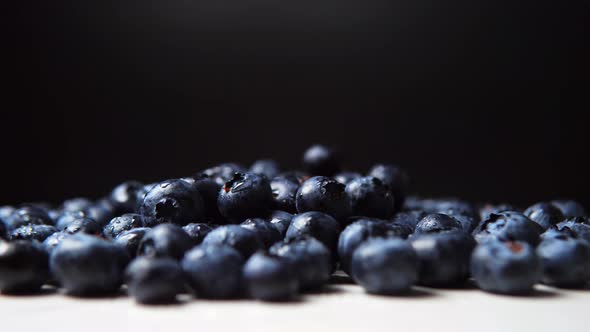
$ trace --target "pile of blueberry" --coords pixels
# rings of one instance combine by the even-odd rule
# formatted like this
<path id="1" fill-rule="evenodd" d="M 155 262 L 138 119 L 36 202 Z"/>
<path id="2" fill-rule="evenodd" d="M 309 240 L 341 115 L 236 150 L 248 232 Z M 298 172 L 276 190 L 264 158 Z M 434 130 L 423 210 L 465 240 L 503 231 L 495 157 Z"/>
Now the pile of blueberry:
<path id="1" fill-rule="evenodd" d="M 95 202 L 80 198 L 65 201 L 58 209 L 42 204 L 27 204 L 17 207 L 0 207 L 0 292 L 13 294 L 34 293 L 48 287 L 55 287 L 70 295 L 86 297 L 117 294 L 124 289 L 140 303 L 174 303 L 178 295 L 189 293 L 199 298 L 218 299 L 247 297 L 268 301 L 291 300 L 301 293 L 320 289 L 327 284 L 336 270 L 341 269 L 368 292 L 378 294 L 403 294 L 416 285 L 435 287 L 460 286 L 472 280 L 482 290 L 504 294 L 529 294 L 537 282 L 561 288 L 584 287 L 590 279 L 590 222 L 582 206 L 574 201 L 556 201 L 534 204 L 524 211 L 510 205 L 476 205 L 457 199 L 424 199 L 406 196 L 409 182 L 406 173 L 395 165 L 376 164 L 366 175 L 341 171 L 340 162 L 332 149 L 318 144 L 309 148 L 303 155 L 304 171 L 281 171 L 276 161 L 258 160 L 248 169 L 236 163 L 225 163 L 184 178 L 167 180 L 146 185 L 133 181 L 120 184 L 106 197 Z"/>

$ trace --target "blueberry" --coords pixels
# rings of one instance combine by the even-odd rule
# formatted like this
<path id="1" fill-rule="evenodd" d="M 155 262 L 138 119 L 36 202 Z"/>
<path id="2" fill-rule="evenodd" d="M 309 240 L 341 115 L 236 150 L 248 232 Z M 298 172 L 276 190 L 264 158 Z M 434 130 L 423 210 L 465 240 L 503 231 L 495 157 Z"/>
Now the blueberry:
<path id="1" fill-rule="evenodd" d="M 85 216 L 94 220 L 103 228 L 111 219 L 115 217 L 115 211 L 113 207 L 108 199 L 101 199 L 96 203 L 85 211 Z"/>
<path id="2" fill-rule="evenodd" d="M 198 296 L 206 298 L 215 298 L 219 299 L 235 297 L 241 289 L 241 273 L 244 260 L 241 254 L 231 247 L 224 245 L 201 245 L 187 252 L 182 261 L 182 267 L 188 278 L 191 287 L 194 293 Z"/>
<path id="3" fill-rule="evenodd" d="M 53 275 L 68 294 L 80 296 L 91 296 L 112 294 L 119 290 L 122 281 L 124 268 L 128 260 L 127 254 L 121 247 L 98 238 L 84 234 L 77 234 L 66 238 L 52 252 L 50 258 L 50 268 Z"/>
<path id="4" fill-rule="evenodd" d="M 350 181 L 346 186 L 346 192 L 350 199 L 353 215 L 381 218 L 390 218 L 394 212 L 394 197 L 388 188 L 378 179 L 374 177 L 362 177 Z"/>
<path id="5" fill-rule="evenodd" d="M 533 205 L 526 209 L 524 213 L 528 218 L 537 223 L 544 229 L 547 229 L 556 224 L 564 220 L 565 218 L 559 209 L 550 203 L 546 203 L 542 202 Z"/>
<path id="6" fill-rule="evenodd" d="M 504 211 L 496 214 L 492 213 L 488 219 L 481 222 L 473 232 L 474 237 L 478 242 L 482 242 L 494 238 L 504 241 L 523 241 L 535 246 L 539 243 L 541 234 L 543 230 L 539 225 L 529 219 L 521 213 L 513 211 Z"/>
<path id="7" fill-rule="evenodd" d="M 446 214 L 434 213 L 426 216 L 417 224 L 413 233 L 418 234 L 439 233 L 444 232 L 463 231 L 462 224 L 456 219 Z"/>
<path id="8" fill-rule="evenodd" d="M 120 184 L 114 188 L 110 194 L 109 199 L 117 215 L 135 212 L 138 205 L 138 193 L 142 190 L 144 185 L 142 183 L 135 181 L 127 181 Z"/>
<path id="9" fill-rule="evenodd" d="M 377 178 L 383 182 L 390 190 L 394 196 L 395 210 L 399 211 L 404 204 L 405 199 L 409 186 L 409 178 L 405 171 L 396 165 L 386 164 L 377 164 L 370 169 L 367 175 Z"/>
<path id="10" fill-rule="evenodd" d="M 198 245 L 202 243 L 206 235 L 214 229 L 207 224 L 199 223 L 190 223 L 190 224 L 183 226 L 183 230 L 187 233 L 192 240 L 194 246 Z"/>
<path id="11" fill-rule="evenodd" d="M 448 215 L 454 218 L 461 223 L 462 229 L 468 233 L 472 233 L 478 225 L 480 221 L 478 213 L 472 213 L 471 211 L 454 208 L 450 208 L 439 212 Z"/>
<path id="12" fill-rule="evenodd" d="M 276 255 L 260 251 L 251 256 L 243 267 L 243 273 L 244 283 L 249 295 L 253 298 L 265 301 L 279 301 L 292 299 L 296 296 L 298 289 L 298 279 L 293 267 L 288 260 Z"/>
<path id="13" fill-rule="evenodd" d="M 292 220 L 294 215 L 285 211 L 275 210 L 270 213 L 268 220 L 279 232 L 281 234 L 281 238 L 285 237 L 287 230 Z"/>
<path id="14" fill-rule="evenodd" d="M 0 241 L 0 292 L 5 293 L 29 293 L 38 291 L 47 280 L 49 276 L 48 257 L 47 253 L 36 242 L 28 241 L 20 241 L 6 242 Z"/>
<path id="15" fill-rule="evenodd" d="M 147 304 L 158 304 L 175 303 L 177 296 L 185 291 L 185 280 L 183 271 L 178 262 L 170 258 L 158 258 L 138 257 L 129 264 L 125 272 L 125 278 L 129 293 L 138 303 Z"/>
<path id="16" fill-rule="evenodd" d="M 243 227 L 236 225 L 224 225 L 215 229 L 205 236 L 203 243 L 205 245 L 226 245 L 235 249 L 246 259 L 258 250 L 263 248 L 263 244 L 260 239 L 257 233 Z"/>
<path id="17" fill-rule="evenodd" d="M 559 230 L 567 228 L 575 232 L 578 236 L 580 238 L 590 242 L 590 222 L 587 218 L 579 217 L 573 217 L 566 220 L 556 225 Z"/>
<path id="18" fill-rule="evenodd" d="M 249 173 L 236 173 L 231 180 L 225 183 L 219 193 L 218 200 L 218 206 L 221 213 L 225 218 L 234 223 L 238 223 L 248 218 L 263 217 L 270 209 L 272 205 L 272 193 L 269 180 L 265 177 Z"/>
<path id="19" fill-rule="evenodd" d="M 340 162 L 336 153 L 333 149 L 322 145 L 313 145 L 306 150 L 303 156 L 303 166 L 305 170 L 312 175 L 331 176 L 340 171 Z"/>
<path id="20" fill-rule="evenodd" d="M 311 290 L 316 289 L 327 283 L 330 278 L 333 269 L 332 256 L 329 250 L 319 241 L 312 237 L 299 237 L 277 243 L 270 248 L 270 252 L 287 260 L 292 264 L 300 286 L 302 290 Z"/>
<path id="21" fill-rule="evenodd" d="M 114 218 L 104 227 L 103 231 L 103 235 L 107 238 L 114 238 L 121 233 L 128 230 L 135 228 L 143 227 L 143 219 L 141 215 L 132 213 L 128 213 Z"/>
<path id="22" fill-rule="evenodd" d="M 288 240 L 302 236 L 310 236 L 315 238 L 324 244 L 334 256 L 337 252 L 338 239 L 340 231 L 340 225 L 335 219 L 325 213 L 312 211 L 299 214 L 294 216 L 288 229 L 285 238 Z"/>
<path id="23" fill-rule="evenodd" d="M 187 182 L 177 179 L 162 181 L 155 186 L 146 194 L 143 202 L 140 208 L 140 214 L 145 217 L 144 221 L 147 226 L 151 226 L 166 223 L 173 223 L 179 225 L 185 225 L 203 216 L 204 214 L 204 204 L 201 196 L 198 191 Z"/>
<path id="24" fill-rule="evenodd" d="M 217 201 L 219 192 L 222 186 L 216 182 L 215 179 L 210 177 L 203 173 L 198 173 L 192 176 L 193 180 L 192 187 L 196 189 L 200 194 L 202 198 L 204 205 L 205 211 L 205 215 L 211 223 L 223 223 L 224 221 L 219 211 Z"/>
<path id="25" fill-rule="evenodd" d="M 415 284 L 418 279 L 418 258 L 413 248 L 408 242 L 401 239 L 371 239 L 362 244 L 354 251 L 351 261 L 351 272 L 353 279 L 369 293 L 380 294 L 393 294 L 407 291 Z"/>
<path id="26" fill-rule="evenodd" d="M 10 235 L 10 240 L 34 240 L 42 242 L 48 237 L 59 230 L 53 226 L 49 225 L 38 225 L 32 224 L 30 225 L 22 226 L 13 231 Z"/>
<path id="27" fill-rule="evenodd" d="M 276 209 L 283 210 L 292 213 L 296 213 L 296 195 L 299 188 L 300 184 L 297 179 L 287 177 L 283 177 L 279 176 L 281 177 L 276 177 L 271 180 L 270 183 L 273 199 L 273 207 Z"/>
<path id="28" fill-rule="evenodd" d="M 472 275 L 479 288 L 489 292 L 508 294 L 519 294 L 531 292 L 533 287 L 541 278 L 541 262 L 533 247 L 529 243 L 517 241 L 511 242 L 504 242 L 496 240 L 492 240 L 478 245 L 475 249 L 472 255 L 470 269 Z"/>
<path id="29" fill-rule="evenodd" d="M 46 210 L 37 207 L 31 206 L 27 206 L 14 210 L 10 216 L 5 220 L 6 227 L 8 231 L 11 231 L 18 228 L 22 226 L 35 224 L 36 225 L 52 225 L 53 223 Z"/>
<path id="30" fill-rule="evenodd" d="M 136 193 L 136 204 L 135 211 L 137 212 L 139 211 L 148 192 L 157 185 L 159 184 L 157 183 L 150 183 L 142 186 Z"/>
<path id="31" fill-rule="evenodd" d="M 480 208 L 479 212 L 480 216 L 480 220 L 485 220 L 489 218 L 491 214 L 497 214 L 501 212 L 508 211 L 520 211 L 515 207 L 511 205 L 507 204 L 492 205 L 488 204 Z"/>
<path id="32" fill-rule="evenodd" d="M 384 238 L 396 236 L 391 230 L 389 226 L 386 222 L 374 220 L 360 219 L 347 226 L 340 234 L 338 242 L 338 256 L 340 260 L 340 266 L 342 270 L 348 274 L 350 274 L 350 265 L 353 253 L 361 244 L 372 238 Z"/>
<path id="33" fill-rule="evenodd" d="M 224 183 L 232 179 L 235 173 L 243 173 L 247 171 L 246 168 L 239 164 L 235 163 L 223 163 L 205 170 L 201 172 L 216 180 L 221 187 Z"/>
<path id="34" fill-rule="evenodd" d="M 539 245 L 537 249 L 537 253 L 542 261 L 542 267 L 543 271 L 542 282 L 549 285 L 560 287 L 572 288 L 583 287 L 590 278 L 590 244 L 583 240 L 564 234 L 562 236 L 544 239 Z"/>
<path id="35" fill-rule="evenodd" d="M 102 226 L 97 222 L 93 219 L 83 217 L 85 218 L 79 218 L 75 220 L 64 229 L 63 232 L 70 234 L 82 233 L 90 235 L 102 236 Z"/>
<path id="36" fill-rule="evenodd" d="M 359 173 L 355 172 L 342 172 L 337 174 L 332 178 L 338 182 L 342 184 L 346 185 L 351 182 L 351 181 L 362 177 L 363 176 Z"/>
<path id="37" fill-rule="evenodd" d="M 575 201 L 569 200 L 556 200 L 551 202 L 551 204 L 557 207 L 561 211 L 565 218 L 582 217 L 587 216 L 586 212 L 583 206 L 579 203 Z"/>
<path id="38" fill-rule="evenodd" d="M 63 202 L 61 208 L 62 211 L 68 211 L 72 212 L 79 211 L 84 211 L 91 207 L 93 205 L 92 201 L 89 200 L 85 198 L 72 198 L 74 199 L 70 199 Z"/>
<path id="39" fill-rule="evenodd" d="M 542 234 L 541 235 L 541 241 L 548 240 L 546 239 L 561 238 L 567 236 L 571 237 L 578 238 L 578 234 L 574 231 L 571 229 L 567 227 L 563 227 L 560 229 L 556 227 L 558 226 L 552 226 L 551 228 L 547 230 Z"/>
<path id="40" fill-rule="evenodd" d="M 298 190 L 296 196 L 296 206 L 299 213 L 311 211 L 317 211 L 329 214 L 338 220 L 342 220 L 350 215 L 352 211 L 351 203 L 345 189 L 344 185 L 332 179 L 321 176 L 316 176 L 305 181 Z"/>
<path id="41" fill-rule="evenodd" d="M 267 159 L 261 159 L 263 160 L 258 160 L 253 163 L 250 168 L 249 172 L 260 175 L 262 175 L 270 179 L 274 178 L 280 171 L 279 165 L 276 161 Z"/>
<path id="42" fill-rule="evenodd" d="M 59 231 L 52 234 L 45 239 L 42 244 L 44 249 L 49 253 L 50 253 L 67 237 L 72 235 L 61 231 Z"/>
<path id="43" fill-rule="evenodd" d="M 82 211 L 64 211 L 57 217 L 56 222 L 56 228 L 59 230 L 63 230 L 77 219 L 84 218 L 86 217 L 86 213 Z"/>
<path id="44" fill-rule="evenodd" d="M 265 248 L 269 248 L 271 246 L 275 243 L 282 240 L 281 234 L 275 226 L 268 221 L 258 218 L 249 218 L 239 225 L 254 232 L 258 234 L 258 236 Z"/>
<path id="45" fill-rule="evenodd" d="M 475 246 L 475 242 L 471 236 L 463 232 L 448 232 L 444 233 L 435 233 L 418 235 L 409 239 L 418 256 L 419 266 L 419 283 L 428 286 L 453 286 L 462 283 L 467 279 L 469 272 L 469 262 L 472 251 Z"/>
<path id="46" fill-rule="evenodd" d="M 135 228 L 121 233 L 112 241 L 116 244 L 120 246 L 126 250 L 130 258 L 136 257 L 141 241 L 147 232 L 151 230 L 150 228 Z"/>
<path id="47" fill-rule="evenodd" d="M 153 257 L 169 257 L 180 260 L 188 250 L 193 247 L 193 241 L 185 231 L 179 225 L 167 223 L 156 226 L 144 235 L 139 245 L 138 251 L 138 255 Z"/>
<path id="48" fill-rule="evenodd" d="M 397 213 L 391 220 L 393 223 L 406 225 L 411 228 L 412 232 L 414 231 L 417 225 L 427 214 L 427 213 L 421 210 L 414 210 L 410 211 L 401 212 Z"/>

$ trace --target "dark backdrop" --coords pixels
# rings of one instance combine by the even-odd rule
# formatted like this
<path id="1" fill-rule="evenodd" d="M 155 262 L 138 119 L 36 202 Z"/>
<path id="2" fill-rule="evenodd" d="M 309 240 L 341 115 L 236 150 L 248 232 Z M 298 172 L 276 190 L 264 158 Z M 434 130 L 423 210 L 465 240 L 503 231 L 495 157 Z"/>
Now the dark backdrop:
<path id="1" fill-rule="evenodd" d="M 587 1 L 560 1 L 310 0 L 288 1 L 252 0 L 177 1 L 20 1 L 2 4 L 7 20 L 3 20 L 4 52 L 12 57 L 4 63 L 2 110 L 2 204 L 46 200 L 57 202 L 75 196 L 100 197 L 117 183 L 130 178 L 147 181 L 186 175 L 223 160 L 249 163 L 258 157 L 274 157 L 286 167 L 299 167 L 301 153 L 310 143 L 321 142 L 339 147 L 348 168 L 364 170 L 377 161 L 403 164 L 413 178 L 413 191 L 427 195 L 455 195 L 474 200 L 510 201 L 522 204 L 558 197 L 575 198 L 590 206 L 587 123 L 583 116 L 589 106 L 582 82 L 587 81 Z"/>

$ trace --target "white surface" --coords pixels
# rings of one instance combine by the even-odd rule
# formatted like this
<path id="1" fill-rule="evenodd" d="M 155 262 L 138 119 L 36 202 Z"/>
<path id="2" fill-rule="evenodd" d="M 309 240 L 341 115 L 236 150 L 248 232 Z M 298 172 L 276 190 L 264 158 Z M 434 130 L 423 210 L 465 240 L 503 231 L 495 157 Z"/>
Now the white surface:
<path id="1" fill-rule="evenodd" d="M 281 304 L 245 300 L 229 301 L 208 301 L 195 299 L 181 305 L 161 306 L 140 306 L 127 297 L 99 299 L 78 299 L 56 294 L 20 297 L 0 295 L 0 320 L 3 331 L 49 331 L 102 332 L 125 331 L 134 332 L 167 331 L 207 332 L 212 331 L 270 331 L 274 332 L 295 331 L 393 331 L 397 332 L 422 331 L 466 331 L 473 332 L 540 331 L 563 332 L 590 331 L 590 290 L 561 290 L 540 286 L 535 297 L 516 297 L 488 294 L 476 289 L 444 290 L 420 288 L 413 295 L 401 297 L 384 297 L 365 294 L 360 287 L 348 284 L 332 284 L 326 293 L 301 296 L 301 301 Z"/>

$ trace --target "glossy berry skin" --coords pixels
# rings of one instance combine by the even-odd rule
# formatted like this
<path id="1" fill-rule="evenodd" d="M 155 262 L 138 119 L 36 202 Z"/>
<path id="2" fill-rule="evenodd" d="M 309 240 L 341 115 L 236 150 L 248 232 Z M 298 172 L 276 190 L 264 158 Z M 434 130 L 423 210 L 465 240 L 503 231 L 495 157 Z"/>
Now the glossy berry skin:
<path id="1" fill-rule="evenodd" d="M 491 214 L 487 220 L 482 221 L 474 231 L 473 234 L 476 240 L 480 243 L 487 240 L 495 238 L 502 241 L 523 241 L 535 246 L 540 242 L 540 235 L 543 230 L 539 225 L 532 221 L 522 214 L 514 211 L 506 211 L 495 214 Z"/>
<path id="2" fill-rule="evenodd" d="M 390 190 L 394 196 L 395 210 L 399 211 L 404 204 L 405 199 L 409 186 L 409 178 L 405 171 L 396 165 L 388 164 L 377 164 L 370 169 L 367 175 L 374 177 L 382 181 Z"/>
<path id="3" fill-rule="evenodd" d="M 223 217 L 221 215 L 218 208 L 217 202 L 218 198 L 218 194 L 222 186 L 216 182 L 214 178 L 210 177 L 203 173 L 198 173 L 192 176 L 193 182 L 192 187 L 199 192 L 202 198 L 204 204 L 205 212 L 205 216 L 208 222 L 217 224 L 224 223 Z"/>
<path id="4" fill-rule="evenodd" d="M 588 216 L 583 206 L 579 203 L 575 201 L 571 200 L 557 200 L 550 203 L 558 208 L 562 213 L 565 218 L 584 217 Z"/>
<path id="5" fill-rule="evenodd" d="M 152 226 L 164 223 L 173 223 L 182 226 L 200 218 L 204 215 L 204 204 L 201 196 L 198 191 L 185 181 L 176 179 L 161 182 L 152 188 L 146 195 L 140 209 L 140 213 L 144 218 L 144 222 L 146 226 Z"/>
<path id="6" fill-rule="evenodd" d="M 61 231 L 63 230 L 77 219 L 84 218 L 86 217 L 86 213 L 82 211 L 65 211 L 61 213 L 60 214 L 56 220 L 56 228 Z"/>
<path id="7" fill-rule="evenodd" d="M 104 237 L 112 239 L 119 235 L 121 233 L 128 230 L 135 228 L 143 227 L 143 218 L 141 215 L 133 213 L 128 213 L 114 218 L 104 227 L 103 232 Z"/>
<path id="8" fill-rule="evenodd" d="M 223 163 L 205 170 L 201 172 L 216 180 L 221 187 L 224 183 L 232 179 L 235 173 L 244 173 L 248 170 L 245 167 L 237 163 L 233 163 Z"/>
<path id="9" fill-rule="evenodd" d="M 177 260 L 181 259 L 188 250 L 193 247 L 193 241 L 185 231 L 179 225 L 167 223 L 159 225 L 153 228 L 144 235 L 139 245 L 138 251 L 138 255 L 152 257 L 170 257 Z"/>
<path id="10" fill-rule="evenodd" d="M 191 288 L 196 296 L 207 298 L 221 299 L 234 297 L 239 293 L 242 285 L 242 278 L 241 273 L 244 262 L 243 256 L 237 251 L 231 247 L 224 245 L 200 245 L 187 252 L 181 263 L 183 270 L 187 276 Z"/>
<path id="11" fill-rule="evenodd" d="M 296 195 L 299 188 L 300 184 L 297 179 L 293 179 L 288 177 L 274 177 L 270 182 L 272 192 L 273 200 L 273 208 L 291 213 L 297 213 L 296 204 Z"/>
<path id="12" fill-rule="evenodd" d="M 221 226 L 208 233 L 203 241 L 203 245 L 226 245 L 235 249 L 246 259 L 258 250 L 263 249 L 264 246 L 257 233 L 246 228 L 236 225 L 224 225 L 226 226 Z"/>
<path id="13" fill-rule="evenodd" d="M 397 224 L 402 224 L 407 226 L 414 232 L 417 225 L 427 214 L 427 213 L 421 210 L 414 210 L 410 211 L 406 211 L 397 213 L 390 221 Z"/>
<path id="14" fill-rule="evenodd" d="M 378 294 L 394 294 L 408 291 L 418 281 L 418 258 L 415 251 L 409 243 L 401 239 L 371 239 L 362 244 L 355 250 L 351 260 L 351 272 L 353 279 L 369 293 Z"/>
<path id="15" fill-rule="evenodd" d="M 576 233 L 579 238 L 588 241 L 590 244 L 590 222 L 588 219 L 581 217 L 573 217 L 575 218 L 570 218 L 565 221 L 558 224 L 556 226 L 559 230 L 568 229 Z"/>
<path id="16" fill-rule="evenodd" d="M 472 255 L 470 267 L 471 274 L 480 289 L 490 292 L 506 294 L 519 294 L 528 293 L 532 291 L 535 284 L 541 280 L 541 262 L 535 251 L 535 248 L 525 242 L 504 242 L 496 240 L 492 240 L 478 245 L 475 249 Z"/>
<path id="17" fill-rule="evenodd" d="M 272 224 L 270 222 L 260 218 L 249 218 L 239 225 L 254 232 L 258 235 L 258 236 L 266 250 L 275 243 L 282 240 L 283 238 L 277 228 Z"/>
<path id="18" fill-rule="evenodd" d="M 537 248 L 537 253 L 542 261 L 542 282 L 546 284 L 558 287 L 571 288 L 583 287 L 590 278 L 590 244 L 583 240 L 564 234 L 562 236 L 544 239 Z"/>
<path id="19" fill-rule="evenodd" d="M 255 174 L 262 175 L 270 179 L 274 178 L 276 175 L 280 173 L 280 169 L 279 165 L 276 161 L 268 159 L 262 159 L 254 162 L 250 167 L 249 172 Z"/>
<path id="20" fill-rule="evenodd" d="M 350 199 L 353 215 L 386 219 L 392 217 L 394 210 L 394 196 L 390 191 L 379 179 L 372 177 L 362 177 L 350 181 L 346 186 L 346 192 Z"/>
<path id="21" fill-rule="evenodd" d="M 40 290 L 41 286 L 46 282 L 49 276 L 48 253 L 35 242 L 19 240 L 11 242 L 6 242 L 0 241 L 0 292 L 5 293 L 32 293 Z"/>
<path id="22" fill-rule="evenodd" d="M 338 239 L 340 231 L 340 226 L 338 222 L 328 214 L 313 211 L 299 214 L 293 218 L 286 234 L 285 239 L 288 240 L 304 236 L 310 236 L 315 238 L 324 244 L 335 257 L 337 251 Z"/>
<path id="23" fill-rule="evenodd" d="M 481 220 L 485 220 L 489 218 L 491 214 L 497 214 L 501 212 L 508 211 L 516 211 L 520 212 L 517 208 L 509 204 L 506 204 L 492 205 L 489 204 L 484 206 L 479 209 L 480 219 Z"/>
<path id="24" fill-rule="evenodd" d="M 463 231 L 462 224 L 456 219 L 446 214 L 434 213 L 426 216 L 417 224 L 413 234 L 424 234 L 437 233 L 459 231 Z"/>
<path id="25" fill-rule="evenodd" d="M 113 207 L 108 199 L 102 199 L 90 207 L 85 211 L 85 216 L 94 220 L 103 228 L 111 219 L 115 217 L 115 211 Z"/>
<path id="26" fill-rule="evenodd" d="M 79 211 L 84 211 L 91 207 L 94 204 L 89 200 L 85 198 L 84 198 L 78 197 L 80 198 L 75 198 L 67 200 L 62 203 L 61 210 L 64 211 L 68 211 L 72 212 Z"/>
<path id="27" fill-rule="evenodd" d="M 224 184 L 219 193 L 218 198 L 218 207 L 221 214 L 224 217 L 230 222 L 235 223 L 239 223 L 248 218 L 264 217 L 271 208 L 273 200 L 272 192 L 269 181 L 266 177 L 249 173 L 236 173 L 233 178 Z"/>
<path id="28" fill-rule="evenodd" d="M 50 253 L 66 238 L 72 235 L 66 233 L 62 231 L 59 231 L 52 234 L 45 239 L 42 243 L 42 245 L 46 252 Z"/>
<path id="29" fill-rule="evenodd" d="M 141 241 L 147 232 L 151 230 L 150 228 L 135 228 L 130 230 L 124 231 L 114 238 L 112 242 L 124 248 L 130 258 L 133 258 L 137 256 L 138 251 Z"/>
<path id="30" fill-rule="evenodd" d="M 479 216 L 477 213 L 471 211 L 455 208 L 450 208 L 439 212 L 448 215 L 454 218 L 461 223 L 462 229 L 468 233 L 472 233 L 479 224 L 480 221 Z"/>
<path id="31" fill-rule="evenodd" d="M 6 227 L 8 231 L 11 231 L 25 225 L 51 225 L 54 223 L 45 210 L 37 207 L 31 206 L 26 206 L 21 208 L 14 210 L 10 216 L 5 220 Z"/>
<path id="32" fill-rule="evenodd" d="M 53 226 L 49 225 L 33 225 L 22 226 L 13 231 L 10 235 L 10 238 L 12 241 L 17 240 L 34 240 L 42 242 L 48 237 L 59 230 Z"/>
<path id="33" fill-rule="evenodd" d="M 294 216 L 293 214 L 284 211 L 276 210 L 271 212 L 267 219 L 279 232 L 281 234 L 281 238 L 285 237 L 287 230 Z"/>
<path id="34" fill-rule="evenodd" d="M 354 180 L 362 177 L 362 174 L 355 172 L 342 172 L 337 174 L 332 178 L 338 182 L 342 184 L 346 185 L 352 181 Z"/>
<path id="35" fill-rule="evenodd" d="M 349 275 L 350 273 L 350 265 L 353 253 L 361 244 L 372 238 L 383 238 L 394 237 L 398 235 L 391 231 L 390 227 L 386 222 L 375 220 L 362 219 L 354 222 L 349 225 L 340 233 L 338 243 L 338 256 L 340 260 L 340 268 Z"/>
<path id="36" fill-rule="evenodd" d="M 93 219 L 84 217 L 85 218 L 79 218 L 75 220 L 64 229 L 63 232 L 69 234 L 83 233 L 89 235 L 102 236 L 102 226 L 97 222 Z"/>
<path id="37" fill-rule="evenodd" d="M 290 261 L 278 256 L 268 253 L 260 251 L 251 256 L 243 267 L 243 276 L 245 287 L 250 297 L 260 300 L 267 301 L 280 301 L 292 299 L 296 296 L 299 287 L 297 276 Z"/>
<path id="38" fill-rule="evenodd" d="M 311 211 L 319 211 L 331 215 L 339 221 L 351 215 L 352 209 L 350 200 L 345 190 L 346 186 L 330 178 L 320 176 L 316 176 L 305 181 L 298 190 L 296 196 L 296 206 L 299 213 Z"/>
<path id="39" fill-rule="evenodd" d="M 198 245 L 202 243 L 206 235 L 214 229 L 210 225 L 201 223 L 191 223 L 182 227 L 184 231 L 188 234 L 192 241 L 194 246 Z"/>
<path id="40" fill-rule="evenodd" d="M 128 292 L 138 303 L 145 304 L 159 304 L 176 303 L 176 296 L 185 291 L 185 279 L 184 274 L 178 262 L 170 258 L 156 258 L 138 257 L 129 264 L 125 272 L 125 278 L 128 288 Z"/>
<path id="41" fill-rule="evenodd" d="M 120 184 L 113 189 L 108 198 L 115 211 L 115 214 L 118 215 L 135 212 L 138 205 L 138 192 L 142 191 L 144 185 L 137 181 L 127 181 Z"/>
<path id="42" fill-rule="evenodd" d="M 470 235 L 462 232 L 450 232 L 446 233 L 436 233 L 417 235 L 413 236 L 410 241 L 418 257 L 419 265 L 419 283 L 426 286 L 440 287 L 453 286 L 465 282 L 469 274 L 469 263 L 471 255 L 476 243 Z"/>
<path id="43" fill-rule="evenodd" d="M 316 289 L 328 282 L 333 270 L 332 256 L 329 250 L 319 241 L 312 237 L 300 237 L 277 243 L 270 248 L 269 252 L 288 260 L 293 267 L 301 289 L 306 290 Z"/>
<path id="44" fill-rule="evenodd" d="M 77 234 L 66 238 L 51 252 L 50 261 L 50 268 L 53 275 L 68 294 L 79 296 L 91 296 L 111 294 L 118 291 L 122 282 L 124 269 L 128 261 L 128 257 L 123 248 L 114 244 L 86 234 Z"/>
<path id="45" fill-rule="evenodd" d="M 538 203 L 526 209 L 524 213 L 527 217 L 541 226 L 545 230 L 559 223 L 560 222 L 564 221 L 565 217 L 558 208 L 553 205 L 549 203 Z"/>
<path id="46" fill-rule="evenodd" d="M 340 162 L 334 150 L 324 145 L 313 145 L 304 152 L 303 159 L 303 164 L 304 170 L 312 175 L 331 176 L 340 171 Z"/>

